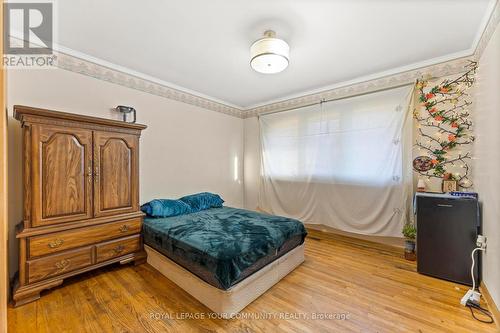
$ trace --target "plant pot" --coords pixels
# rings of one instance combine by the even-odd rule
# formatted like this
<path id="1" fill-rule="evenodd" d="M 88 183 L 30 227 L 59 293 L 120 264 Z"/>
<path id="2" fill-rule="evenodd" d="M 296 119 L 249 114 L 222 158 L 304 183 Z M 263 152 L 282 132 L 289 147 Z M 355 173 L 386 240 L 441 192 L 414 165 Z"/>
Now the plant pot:
<path id="1" fill-rule="evenodd" d="M 405 242 L 405 247 L 404 252 L 405 258 L 406 260 L 415 261 L 416 259 L 415 246 L 416 248 L 415 240 L 406 239 Z"/>

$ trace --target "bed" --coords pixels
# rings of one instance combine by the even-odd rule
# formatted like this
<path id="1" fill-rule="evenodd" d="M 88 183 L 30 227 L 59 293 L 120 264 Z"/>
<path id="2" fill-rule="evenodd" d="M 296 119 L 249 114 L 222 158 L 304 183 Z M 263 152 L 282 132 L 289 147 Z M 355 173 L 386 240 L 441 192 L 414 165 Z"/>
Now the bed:
<path id="1" fill-rule="evenodd" d="M 154 267 L 213 311 L 224 317 L 231 317 L 237 313 L 294 269 L 304 261 L 304 240 L 307 234 L 303 224 L 298 220 L 240 209 L 228 207 L 208 209 L 192 213 L 162 218 L 145 218 L 143 228 L 145 248 L 148 253 L 148 263 Z"/>

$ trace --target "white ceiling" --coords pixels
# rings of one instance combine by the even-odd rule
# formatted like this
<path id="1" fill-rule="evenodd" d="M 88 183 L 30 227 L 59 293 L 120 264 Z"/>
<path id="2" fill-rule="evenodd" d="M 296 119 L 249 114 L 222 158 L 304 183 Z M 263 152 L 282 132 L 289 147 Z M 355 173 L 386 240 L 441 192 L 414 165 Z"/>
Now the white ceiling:
<path id="1" fill-rule="evenodd" d="M 178 87 L 242 108 L 247 108 L 321 89 L 358 78 L 407 66 L 414 67 L 470 54 L 484 28 L 494 4 L 494 0 L 322 0 L 143 0 L 65 0 L 57 2 L 58 45 L 152 77 Z M 267 29 L 272 29 L 290 44 L 290 66 L 281 74 L 267 75 L 254 72 L 249 65 L 249 46 Z"/>

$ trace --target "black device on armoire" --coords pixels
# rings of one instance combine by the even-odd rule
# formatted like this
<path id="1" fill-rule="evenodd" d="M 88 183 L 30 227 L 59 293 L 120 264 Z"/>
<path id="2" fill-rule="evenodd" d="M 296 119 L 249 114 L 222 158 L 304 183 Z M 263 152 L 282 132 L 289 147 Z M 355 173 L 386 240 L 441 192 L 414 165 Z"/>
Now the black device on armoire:
<path id="1" fill-rule="evenodd" d="M 471 268 L 472 262 L 471 253 L 476 246 L 477 237 L 481 232 L 481 225 L 479 205 L 477 198 L 468 196 L 454 196 L 446 194 L 417 193 L 415 200 L 416 207 L 417 235 L 417 269 L 419 273 L 467 285 L 472 285 Z M 481 254 L 477 252 L 474 270 L 476 285 L 479 285 L 481 277 Z"/>

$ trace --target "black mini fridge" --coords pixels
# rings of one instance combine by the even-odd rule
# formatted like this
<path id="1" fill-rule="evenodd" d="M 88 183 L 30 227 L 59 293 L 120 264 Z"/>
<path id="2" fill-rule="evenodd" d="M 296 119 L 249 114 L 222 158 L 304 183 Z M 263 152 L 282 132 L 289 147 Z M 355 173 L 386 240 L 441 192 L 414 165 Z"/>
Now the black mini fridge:
<path id="1" fill-rule="evenodd" d="M 444 279 L 467 285 L 472 285 L 471 272 L 470 273 L 472 263 L 471 252 L 476 246 L 476 239 L 481 230 L 478 199 L 471 197 L 458 197 L 446 194 L 417 193 L 415 198 L 417 229 L 417 271 L 422 274 Z M 480 251 L 476 251 L 475 280 L 478 287 L 481 277 L 480 270 L 481 264 Z"/>

